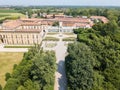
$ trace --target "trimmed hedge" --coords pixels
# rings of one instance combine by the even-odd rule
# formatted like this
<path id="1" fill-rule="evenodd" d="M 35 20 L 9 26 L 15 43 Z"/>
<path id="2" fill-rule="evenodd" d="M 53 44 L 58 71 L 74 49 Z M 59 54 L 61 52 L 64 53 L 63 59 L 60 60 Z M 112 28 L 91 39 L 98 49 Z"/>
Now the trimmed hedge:
<path id="1" fill-rule="evenodd" d="M 4 48 L 30 48 L 35 46 L 4 46 Z"/>

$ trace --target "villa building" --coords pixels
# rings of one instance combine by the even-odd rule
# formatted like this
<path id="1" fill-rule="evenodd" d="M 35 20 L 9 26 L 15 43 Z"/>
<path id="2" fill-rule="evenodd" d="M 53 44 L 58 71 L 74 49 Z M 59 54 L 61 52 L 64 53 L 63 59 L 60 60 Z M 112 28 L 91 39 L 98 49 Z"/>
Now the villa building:
<path id="1" fill-rule="evenodd" d="M 42 18 L 38 19 L 37 18 L 27 19 L 29 18 L 14 20 L 8 20 L 4 21 L 0 27 L 0 39 L 2 43 L 12 45 L 29 45 L 36 44 L 34 43 L 40 44 L 45 33 L 46 32 L 73 32 L 73 29 L 82 28 L 91 28 L 93 24 L 94 24 L 92 20 L 95 19 L 100 19 L 105 23 L 109 21 L 104 17 L 102 17 L 98 16 L 100 17 L 94 16 L 89 18 L 75 17 L 77 18 L 73 17 L 65 17 L 63 14 L 62 16 L 58 15 L 57 16 L 56 18 L 44 18 L 46 19 Z M 53 26 L 53 25 L 55 22 L 59 22 L 59 25 L 57 26 Z"/>

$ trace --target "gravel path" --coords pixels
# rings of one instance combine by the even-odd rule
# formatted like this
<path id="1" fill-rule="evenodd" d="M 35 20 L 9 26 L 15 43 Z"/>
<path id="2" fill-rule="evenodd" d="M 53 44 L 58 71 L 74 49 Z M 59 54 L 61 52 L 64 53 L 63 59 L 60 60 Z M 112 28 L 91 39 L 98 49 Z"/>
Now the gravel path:
<path id="1" fill-rule="evenodd" d="M 0 52 L 28 52 L 28 49 L 26 48 L 0 48 Z"/>
<path id="2" fill-rule="evenodd" d="M 65 68 L 65 64 L 64 66 L 65 62 L 65 57 L 67 48 L 68 47 L 64 46 L 64 42 L 63 42 L 60 40 L 57 45 L 55 50 L 56 54 L 56 56 L 57 62 L 56 60 L 57 66 L 57 70 L 55 74 L 55 81 L 54 90 L 66 90 L 67 83 L 66 79 Z"/>
<path id="3" fill-rule="evenodd" d="M 28 48 L 4 48 L 4 45 L 2 44 L 0 44 L 0 52 L 28 52 Z"/>

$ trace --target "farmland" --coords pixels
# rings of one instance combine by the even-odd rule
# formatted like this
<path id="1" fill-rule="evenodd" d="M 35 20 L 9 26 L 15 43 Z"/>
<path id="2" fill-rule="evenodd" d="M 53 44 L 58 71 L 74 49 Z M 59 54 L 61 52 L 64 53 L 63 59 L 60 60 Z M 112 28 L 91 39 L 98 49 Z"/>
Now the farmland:
<path id="1" fill-rule="evenodd" d="M 16 10 L 12 9 L 0 9 L 0 21 L 7 19 L 16 19 L 20 17 L 24 17 L 26 16 L 20 13 Z"/>

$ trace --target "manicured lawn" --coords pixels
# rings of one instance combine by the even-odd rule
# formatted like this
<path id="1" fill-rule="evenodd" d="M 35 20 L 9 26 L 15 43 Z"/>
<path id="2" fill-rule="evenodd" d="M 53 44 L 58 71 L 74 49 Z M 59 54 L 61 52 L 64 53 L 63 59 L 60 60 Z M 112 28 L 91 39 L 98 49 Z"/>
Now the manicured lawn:
<path id="1" fill-rule="evenodd" d="M 47 48 L 52 48 L 56 46 L 58 44 L 56 43 L 49 43 L 45 45 Z"/>
<path id="2" fill-rule="evenodd" d="M 46 38 L 42 40 L 44 41 L 59 41 L 59 38 L 53 37 L 44 37 Z"/>
<path id="3" fill-rule="evenodd" d="M 76 38 L 74 37 L 70 37 L 68 38 L 64 38 L 61 40 L 66 41 L 75 41 Z"/>
<path id="4" fill-rule="evenodd" d="M 51 32 L 52 33 L 47 33 L 47 35 L 55 35 L 60 33 L 57 32 L 53 33 Z"/>
<path id="5" fill-rule="evenodd" d="M 8 45 L 4 46 L 4 48 L 30 48 L 35 46 L 14 46 L 16 45 L 12 46 L 6 46 Z"/>
<path id="6" fill-rule="evenodd" d="M 22 59 L 23 55 L 23 53 L 16 53 L 18 52 L 14 53 L 6 53 L 0 52 L 0 83 L 3 87 L 4 86 L 6 82 L 5 81 L 5 75 L 7 72 L 11 73 L 13 68 L 14 64 L 19 64 Z"/>
<path id="7" fill-rule="evenodd" d="M 65 35 L 76 35 L 73 33 L 62 33 Z"/>

